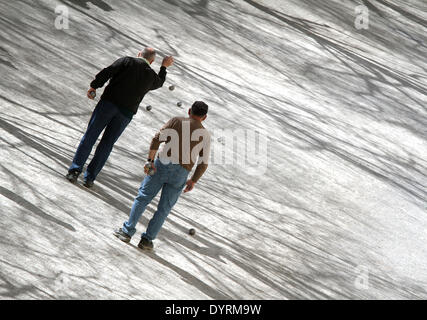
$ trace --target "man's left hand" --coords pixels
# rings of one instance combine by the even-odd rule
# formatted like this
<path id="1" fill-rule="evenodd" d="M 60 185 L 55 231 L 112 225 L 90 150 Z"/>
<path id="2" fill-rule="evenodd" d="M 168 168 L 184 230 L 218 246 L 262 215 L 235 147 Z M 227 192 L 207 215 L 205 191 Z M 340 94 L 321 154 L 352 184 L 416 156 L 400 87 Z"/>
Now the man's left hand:
<path id="1" fill-rule="evenodd" d="M 166 67 L 170 67 L 174 62 L 174 58 L 172 56 L 168 56 L 164 58 L 162 62 L 162 66 Z"/>

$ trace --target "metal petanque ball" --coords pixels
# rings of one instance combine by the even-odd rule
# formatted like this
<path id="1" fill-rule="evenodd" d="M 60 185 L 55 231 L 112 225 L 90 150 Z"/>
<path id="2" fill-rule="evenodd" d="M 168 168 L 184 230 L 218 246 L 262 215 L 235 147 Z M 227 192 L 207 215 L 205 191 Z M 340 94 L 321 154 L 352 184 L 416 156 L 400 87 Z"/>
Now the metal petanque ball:
<path id="1" fill-rule="evenodd" d="M 190 228 L 192 229 L 189 229 L 189 234 L 193 236 L 195 235 L 196 231 L 194 228 Z"/>
<path id="2" fill-rule="evenodd" d="M 146 108 L 147 111 L 149 111 L 153 108 L 152 107 L 151 105 L 147 105 Z"/>
<path id="3" fill-rule="evenodd" d="M 174 85 L 170 85 L 169 88 L 170 91 L 172 91 L 176 88 L 175 87 Z"/>
<path id="4" fill-rule="evenodd" d="M 182 102 L 180 100 L 178 103 L 177 101 L 177 106 L 180 107 L 182 106 Z"/>

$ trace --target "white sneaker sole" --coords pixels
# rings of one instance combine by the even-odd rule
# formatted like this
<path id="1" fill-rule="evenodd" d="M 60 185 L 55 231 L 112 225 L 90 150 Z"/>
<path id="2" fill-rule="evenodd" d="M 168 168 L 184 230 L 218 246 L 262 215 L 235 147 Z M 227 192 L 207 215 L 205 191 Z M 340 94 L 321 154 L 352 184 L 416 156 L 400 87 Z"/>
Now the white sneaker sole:
<path id="1" fill-rule="evenodd" d="M 115 232 L 112 234 L 122 241 L 128 243 L 130 242 L 130 238 L 128 238 L 116 232 Z"/>

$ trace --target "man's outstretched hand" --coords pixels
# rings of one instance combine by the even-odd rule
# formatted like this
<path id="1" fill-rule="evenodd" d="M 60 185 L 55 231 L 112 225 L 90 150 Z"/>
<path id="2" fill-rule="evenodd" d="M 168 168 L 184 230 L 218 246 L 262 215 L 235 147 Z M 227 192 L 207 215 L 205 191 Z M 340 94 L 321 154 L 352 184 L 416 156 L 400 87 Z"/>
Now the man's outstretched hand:
<path id="1" fill-rule="evenodd" d="M 184 188 L 184 193 L 191 191 L 194 188 L 195 182 L 193 182 L 190 178 L 188 181 L 187 179 L 185 190 Z"/>
<path id="2" fill-rule="evenodd" d="M 164 58 L 162 62 L 162 66 L 167 67 L 171 66 L 173 64 L 174 60 L 175 59 L 171 56 L 168 56 Z"/>

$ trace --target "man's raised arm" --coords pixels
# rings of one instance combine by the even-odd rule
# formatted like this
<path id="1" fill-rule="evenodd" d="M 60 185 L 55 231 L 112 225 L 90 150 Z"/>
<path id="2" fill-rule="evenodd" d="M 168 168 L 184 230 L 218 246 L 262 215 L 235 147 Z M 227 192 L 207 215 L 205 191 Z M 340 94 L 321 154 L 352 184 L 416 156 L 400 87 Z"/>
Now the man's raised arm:
<path id="1" fill-rule="evenodd" d="M 156 75 L 155 79 L 151 88 L 151 90 L 154 90 L 159 88 L 162 87 L 165 81 L 167 72 L 166 69 L 168 67 L 172 65 L 174 61 L 173 57 L 172 56 L 168 56 L 163 59 L 161 67 L 159 73 L 157 74 Z"/>

